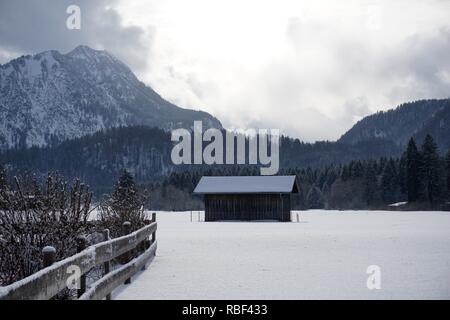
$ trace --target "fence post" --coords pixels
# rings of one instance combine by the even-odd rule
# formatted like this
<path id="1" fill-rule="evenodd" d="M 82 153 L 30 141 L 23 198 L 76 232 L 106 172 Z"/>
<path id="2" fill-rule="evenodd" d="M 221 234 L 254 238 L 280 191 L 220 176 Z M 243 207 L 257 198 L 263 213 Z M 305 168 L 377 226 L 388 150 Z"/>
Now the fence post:
<path id="1" fill-rule="evenodd" d="M 45 268 L 51 265 L 55 262 L 56 256 L 56 250 L 54 247 L 50 246 L 47 246 L 42 249 L 43 259 L 43 268 Z"/>
<path id="2" fill-rule="evenodd" d="M 297 212 L 297 223 L 299 223 L 299 214 Z"/>
<path id="3" fill-rule="evenodd" d="M 141 246 L 143 254 L 150 246 L 150 240 L 147 238 L 144 240 L 138 245 Z M 144 221 L 145 225 L 149 225 L 151 224 L 151 220 L 145 219 Z M 141 269 L 142 271 L 146 270 L 146 265 L 145 262 Z"/>
<path id="4" fill-rule="evenodd" d="M 155 230 L 152 234 L 152 240 L 151 242 L 152 244 L 156 242 L 156 232 Z M 152 222 L 156 222 L 156 213 L 152 213 Z M 155 254 L 156 257 L 156 249 L 154 254 Z"/>
<path id="5" fill-rule="evenodd" d="M 152 234 L 152 242 L 153 244 L 156 240 L 156 232 L 155 230 Z M 156 222 L 156 213 L 152 213 L 152 223 L 155 222 Z"/>
<path id="6" fill-rule="evenodd" d="M 143 249 L 144 253 L 149 247 L 150 249 L 151 244 L 151 240 L 148 238 L 146 238 L 143 242 Z M 144 221 L 145 225 L 149 225 L 153 222 L 149 219 L 147 219 Z"/>
<path id="7" fill-rule="evenodd" d="M 125 221 L 122 226 L 123 230 L 123 235 L 126 235 L 131 233 L 131 222 L 127 221 Z M 123 254 L 123 264 L 124 264 L 128 263 L 131 259 L 131 252 L 132 252 L 131 250 Z M 124 284 L 130 284 L 131 282 L 131 278 L 129 278 L 125 280 Z"/>
<path id="8" fill-rule="evenodd" d="M 104 276 L 108 274 L 110 271 L 110 266 L 111 262 L 109 260 L 104 263 Z M 109 229 L 105 229 L 104 231 L 103 229 L 104 241 L 106 241 L 110 240 L 110 233 Z M 105 296 L 106 300 L 111 300 L 111 293 L 110 293 Z"/>
<path id="9" fill-rule="evenodd" d="M 77 253 L 82 252 L 87 246 L 87 240 L 85 236 L 79 235 L 76 240 L 77 242 Z M 80 287 L 77 291 L 77 296 L 79 297 L 86 292 L 86 276 L 84 273 L 80 278 Z"/>

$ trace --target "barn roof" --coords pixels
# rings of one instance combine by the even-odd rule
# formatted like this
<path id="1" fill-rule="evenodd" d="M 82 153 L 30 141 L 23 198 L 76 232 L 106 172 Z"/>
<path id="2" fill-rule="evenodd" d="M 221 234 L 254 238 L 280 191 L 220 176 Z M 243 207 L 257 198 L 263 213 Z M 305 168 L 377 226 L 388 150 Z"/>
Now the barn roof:
<path id="1" fill-rule="evenodd" d="M 298 193 L 298 187 L 296 181 L 296 175 L 292 176 L 205 176 L 201 178 L 194 191 L 194 194 L 229 194 L 252 193 Z"/>

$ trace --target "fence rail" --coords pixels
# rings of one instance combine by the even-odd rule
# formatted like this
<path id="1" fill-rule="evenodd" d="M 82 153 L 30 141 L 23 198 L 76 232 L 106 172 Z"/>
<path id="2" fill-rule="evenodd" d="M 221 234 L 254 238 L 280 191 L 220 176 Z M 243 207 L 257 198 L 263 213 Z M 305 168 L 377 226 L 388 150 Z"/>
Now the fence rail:
<path id="1" fill-rule="evenodd" d="M 146 263 L 153 260 L 157 249 L 156 235 L 157 225 L 155 212 L 149 224 L 138 230 L 118 238 L 109 239 L 109 232 L 105 231 L 105 241 L 86 248 L 74 255 L 53 264 L 54 252 L 47 247 L 43 249 L 45 268 L 30 276 L 5 287 L 0 287 L 0 300 L 48 300 L 66 288 L 73 277 L 74 267 L 80 272 L 80 276 L 84 275 L 96 266 L 105 265 L 105 272 L 103 277 L 91 285 L 88 291 L 84 293 L 86 286 L 85 277 L 82 277 L 81 285 L 77 292 L 80 299 L 98 299 L 109 298 L 112 291 L 123 282 L 129 283 L 131 276 L 141 269 L 145 267 Z M 120 257 L 123 265 L 113 271 L 109 272 L 110 260 Z M 143 251 L 140 255 L 132 260 L 130 259 L 132 251 Z"/>

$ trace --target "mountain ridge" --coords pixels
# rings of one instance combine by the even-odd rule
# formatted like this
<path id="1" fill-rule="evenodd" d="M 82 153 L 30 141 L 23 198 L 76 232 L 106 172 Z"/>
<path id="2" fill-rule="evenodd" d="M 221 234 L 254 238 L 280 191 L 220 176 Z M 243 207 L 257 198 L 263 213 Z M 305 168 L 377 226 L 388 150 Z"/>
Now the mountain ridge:
<path id="1" fill-rule="evenodd" d="M 141 82 L 127 66 L 105 50 L 95 50 L 85 46 L 79 46 L 64 55 L 54 49 L 33 55 L 22 56 L 0 66 L 0 141 L 0 149 L 29 147 L 34 145 L 43 146 L 113 127 L 131 125 L 140 125 L 155 126 L 167 130 L 179 127 L 190 128 L 195 120 L 200 120 L 210 127 L 222 128 L 220 121 L 206 112 L 180 108 L 164 99 L 150 87 Z"/>
<path id="2" fill-rule="evenodd" d="M 450 112 L 450 99 L 427 99 L 404 103 L 393 109 L 378 112 L 363 118 L 359 121 L 349 130 L 342 135 L 338 141 L 349 144 L 353 144 L 362 142 L 368 139 L 379 138 L 390 140 L 394 142 L 400 147 L 405 146 L 410 138 L 414 137 L 421 141 L 429 131 L 434 131 L 438 144 L 445 148 L 450 147 L 450 139 L 446 137 L 447 133 L 450 137 L 450 119 L 448 115 Z M 430 128 L 440 128 L 439 132 Z M 433 123 L 439 120 L 439 124 Z"/>

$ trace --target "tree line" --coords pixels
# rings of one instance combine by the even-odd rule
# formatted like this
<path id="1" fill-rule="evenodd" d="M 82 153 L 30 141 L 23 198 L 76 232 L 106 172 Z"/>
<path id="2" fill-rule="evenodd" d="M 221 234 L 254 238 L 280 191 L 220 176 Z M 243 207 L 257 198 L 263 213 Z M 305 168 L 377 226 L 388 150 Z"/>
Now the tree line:
<path id="1" fill-rule="evenodd" d="M 450 198 L 450 149 L 445 156 L 441 156 L 432 136 L 427 135 L 419 148 L 412 137 L 400 157 L 382 157 L 376 160 L 356 160 L 343 164 L 336 164 L 324 166 L 320 168 L 311 167 L 305 168 L 280 169 L 279 175 L 296 175 L 300 186 L 300 193 L 292 195 L 293 209 L 384 209 L 394 204 L 391 208 L 416 209 L 448 209 Z M 259 170 L 253 166 L 211 166 L 206 169 L 175 172 L 162 180 L 146 186 L 149 191 L 149 198 L 153 209 L 172 210 L 183 210 L 202 209 L 202 203 L 200 198 L 192 195 L 192 191 L 202 176 L 229 175 L 259 175 Z"/>
<path id="2" fill-rule="evenodd" d="M 409 203 L 397 208 L 412 209 L 438 209 L 448 207 L 450 178 L 449 155 L 441 156 L 437 146 L 432 136 L 427 135 L 419 147 L 412 137 L 405 150 L 398 152 L 399 156 L 391 157 L 378 157 L 378 159 L 352 160 L 341 159 L 331 164 L 304 166 L 295 160 L 280 169 L 279 174 L 297 175 L 300 186 L 300 193 L 292 196 L 293 209 L 374 209 L 385 208 L 389 205 L 401 202 Z M 155 210 L 191 210 L 202 209 L 203 204 L 200 197 L 191 194 L 202 175 L 259 175 L 259 167 L 252 165 L 230 165 L 192 166 L 185 165 L 172 171 L 168 167 L 164 176 L 148 180 L 134 169 L 134 178 L 142 184 L 142 189 L 147 190 L 146 206 Z M 296 146 L 298 141 L 283 137 L 281 155 L 286 165 L 286 159 L 294 159 L 294 151 L 302 150 L 304 157 L 313 152 L 307 145 Z M 96 200 L 100 200 L 103 192 L 97 192 Z M 104 185 L 102 191 L 109 192 L 109 188 Z M 116 162 L 117 168 L 127 168 L 123 163 L 121 167 Z M 135 131 L 128 128 L 130 134 Z M 112 172 L 102 173 L 108 176 Z M 141 128 L 144 136 L 145 128 Z M 146 159 L 141 155 L 138 159 Z M 92 175 L 96 177 L 102 172 Z M 123 131 L 117 129 L 118 134 Z M 107 137 L 100 133 L 100 137 Z M 162 137 L 156 136 L 158 141 Z M 156 129 L 148 129 L 157 132 Z M 86 175 L 82 175 L 82 181 Z M 76 173 L 72 172 L 69 177 Z"/>
<path id="3" fill-rule="evenodd" d="M 42 147 L 36 146 L 23 149 L 12 149 L 0 151 L 0 162 L 6 166 L 10 175 L 22 175 L 28 172 L 45 177 L 49 171 L 56 171 L 70 179 L 78 178 L 88 185 L 96 198 L 109 191 L 111 187 L 123 169 L 127 169 L 139 183 L 153 183 L 157 180 L 164 180 L 170 172 L 199 171 L 205 171 L 210 169 L 209 165 L 200 166 L 182 165 L 177 166 L 172 163 L 171 156 L 171 151 L 174 144 L 169 133 L 157 128 L 141 126 L 113 128 L 99 131 L 93 134 Z M 280 168 L 286 168 L 306 167 L 319 168 L 334 164 L 343 164 L 355 159 L 369 159 L 384 156 L 397 156 L 401 154 L 401 149 L 394 142 L 381 139 L 372 139 L 354 144 L 348 144 L 339 142 L 321 141 L 313 143 L 307 143 L 283 135 L 280 139 Z M 245 149 L 249 150 L 249 138 L 245 137 Z M 236 155 L 237 142 L 233 153 Z"/>

